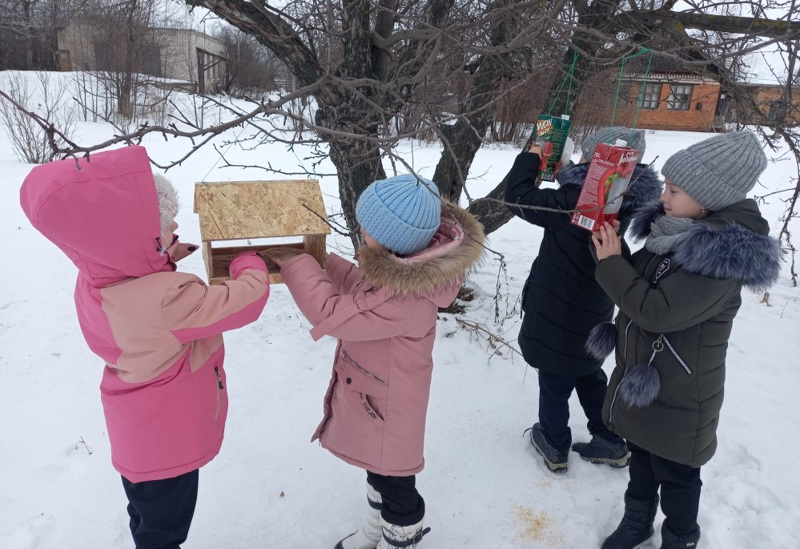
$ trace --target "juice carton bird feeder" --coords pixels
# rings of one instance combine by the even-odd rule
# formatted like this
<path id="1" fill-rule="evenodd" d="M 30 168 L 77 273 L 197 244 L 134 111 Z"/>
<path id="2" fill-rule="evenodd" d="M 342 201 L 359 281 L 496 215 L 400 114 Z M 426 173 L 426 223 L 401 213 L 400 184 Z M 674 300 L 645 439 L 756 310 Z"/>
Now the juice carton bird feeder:
<path id="1" fill-rule="evenodd" d="M 320 264 L 324 265 L 326 237 L 330 232 L 318 180 L 282 180 L 276 181 L 222 182 L 195 184 L 194 212 L 198 214 L 204 260 L 210 284 L 219 283 L 229 278 L 229 266 L 234 257 L 242 251 L 262 252 L 274 248 L 294 247 L 303 250 L 313 256 Z M 280 237 L 303 237 L 295 243 L 219 246 L 223 242 L 276 238 Z M 282 278 L 278 266 L 267 260 L 271 283 L 282 283 Z"/>

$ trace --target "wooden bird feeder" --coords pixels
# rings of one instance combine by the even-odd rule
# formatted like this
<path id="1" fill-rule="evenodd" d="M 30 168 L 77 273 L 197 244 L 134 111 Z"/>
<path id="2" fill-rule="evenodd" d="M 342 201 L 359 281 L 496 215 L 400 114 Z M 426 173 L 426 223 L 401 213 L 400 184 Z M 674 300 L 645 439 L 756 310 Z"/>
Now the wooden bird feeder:
<path id="1" fill-rule="evenodd" d="M 330 232 L 318 180 L 282 180 L 276 181 L 221 182 L 195 184 L 194 211 L 199 217 L 203 255 L 210 284 L 219 283 L 229 278 L 229 266 L 234 257 L 242 251 L 255 251 L 260 252 L 279 247 L 292 247 L 301 249 L 313 256 L 320 264 L 324 265 L 326 237 Z M 297 242 L 280 244 L 237 245 L 226 247 L 218 246 L 220 242 L 275 238 L 280 237 L 298 237 Z M 276 264 L 268 261 L 270 283 L 281 283 L 280 270 Z"/>

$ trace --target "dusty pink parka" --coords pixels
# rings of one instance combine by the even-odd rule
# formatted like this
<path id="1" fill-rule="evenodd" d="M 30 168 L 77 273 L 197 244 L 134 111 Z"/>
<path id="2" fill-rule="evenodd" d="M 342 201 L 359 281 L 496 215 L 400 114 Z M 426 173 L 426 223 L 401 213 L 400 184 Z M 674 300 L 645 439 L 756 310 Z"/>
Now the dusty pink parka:
<path id="1" fill-rule="evenodd" d="M 33 168 L 21 187 L 21 205 L 34 227 L 66 253 L 79 269 L 74 296 L 81 330 L 91 350 L 106 362 L 100 388 L 115 469 L 132 482 L 169 478 L 197 469 L 211 460 L 220 451 L 228 405 L 221 333 L 255 321 L 266 304 L 269 288 L 265 264 L 256 254 L 239 256 L 231 264 L 232 281 L 211 287 L 192 274 L 177 273 L 168 255 L 160 253 L 159 205 L 146 149 L 134 146 L 91 155 L 91 161 L 68 159 Z"/>
<path id="2" fill-rule="evenodd" d="M 331 253 L 324 272 L 311 256 L 303 254 L 285 263 L 281 269 L 282 276 L 300 309 L 313 325 L 312 338 L 318 339 L 327 333 L 339 339 L 330 383 L 324 402 L 324 417 L 312 438 L 344 461 L 382 475 L 407 476 L 418 473 L 424 467 L 423 448 L 426 417 L 433 365 L 432 356 L 438 308 L 450 305 L 455 298 L 468 270 L 482 255 L 483 229 L 470 214 L 453 205 L 445 205 L 441 226 L 427 249 L 409 258 L 399 258 L 384 250 L 362 247 L 359 251 L 359 267 Z"/>

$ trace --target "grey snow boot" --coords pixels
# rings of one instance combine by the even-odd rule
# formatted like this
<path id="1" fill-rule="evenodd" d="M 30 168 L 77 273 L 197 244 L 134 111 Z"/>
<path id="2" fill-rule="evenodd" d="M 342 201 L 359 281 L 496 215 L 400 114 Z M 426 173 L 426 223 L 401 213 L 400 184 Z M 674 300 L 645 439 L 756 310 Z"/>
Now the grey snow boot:
<path id="1" fill-rule="evenodd" d="M 651 538 L 654 533 L 653 523 L 658 506 L 659 498 L 657 494 L 652 501 L 644 501 L 632 498 L 626 493 L 624 497 L 625 505 L 624 515 L 616 530 L 603 542 L 601 549 L 635 549 Z"/>
<path id="2" fill-rule="evenodd" d="M 626 467 L 630 459 L 630 453 L 624 440 L 620 439 L 620 442 L 613 442 L 595 434 L 589 443 L 578 442 L 572 445 L 572 450 L 578 453 L 583 460 L 598 464 L 606 464 L 612 467 L 619 468 Z"/>
<path id="3" fill-rule="evenodd" d="M 693 533 L 680 536 L 673 533 L 666 524 L 666 521 L 662 526 L 661 530 L 662 538 L 662 542 L 661 549 L 693 549 L 697 547 L 700 536 L 700 530 L 699 525 Z"/>
<path id="4" fill-rule="evenodd" d="M 375 549 L 382 538 L 381 512 L 382 502 L 381 494 L 376 491 L 368 482 L 367 484 L 367 493 L 368 511 L 366 519 L 361 528 L 338 542 L 334 549 Z"/>
<path id="5" fill-rule="evenodd" d="M 541 424 L 537 422 L 529 429 L 530 433 L 530 441 L 532 446 L 542 457 L 547 468 L 552 472 L 559 474 L 567 473 L 568 467 L 568 455 L 569 449 L 559 449 L 551 445 L 542 429 Z"/>

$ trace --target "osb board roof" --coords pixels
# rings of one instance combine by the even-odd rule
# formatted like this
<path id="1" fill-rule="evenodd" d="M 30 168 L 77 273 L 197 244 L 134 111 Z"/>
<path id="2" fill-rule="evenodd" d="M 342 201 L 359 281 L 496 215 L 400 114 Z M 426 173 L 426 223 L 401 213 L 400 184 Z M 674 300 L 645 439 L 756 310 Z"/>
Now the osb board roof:
<path id="1" fill-rule="evenodd" d="M 326 212 L 317 180 L 283 180 L 275 181 L 219 182 L 195 184 L 194 210 L 199 216 L 202 241 L 211 241 L 321 234 L 330 234 L 330 229 L 326 221 Z"/>

